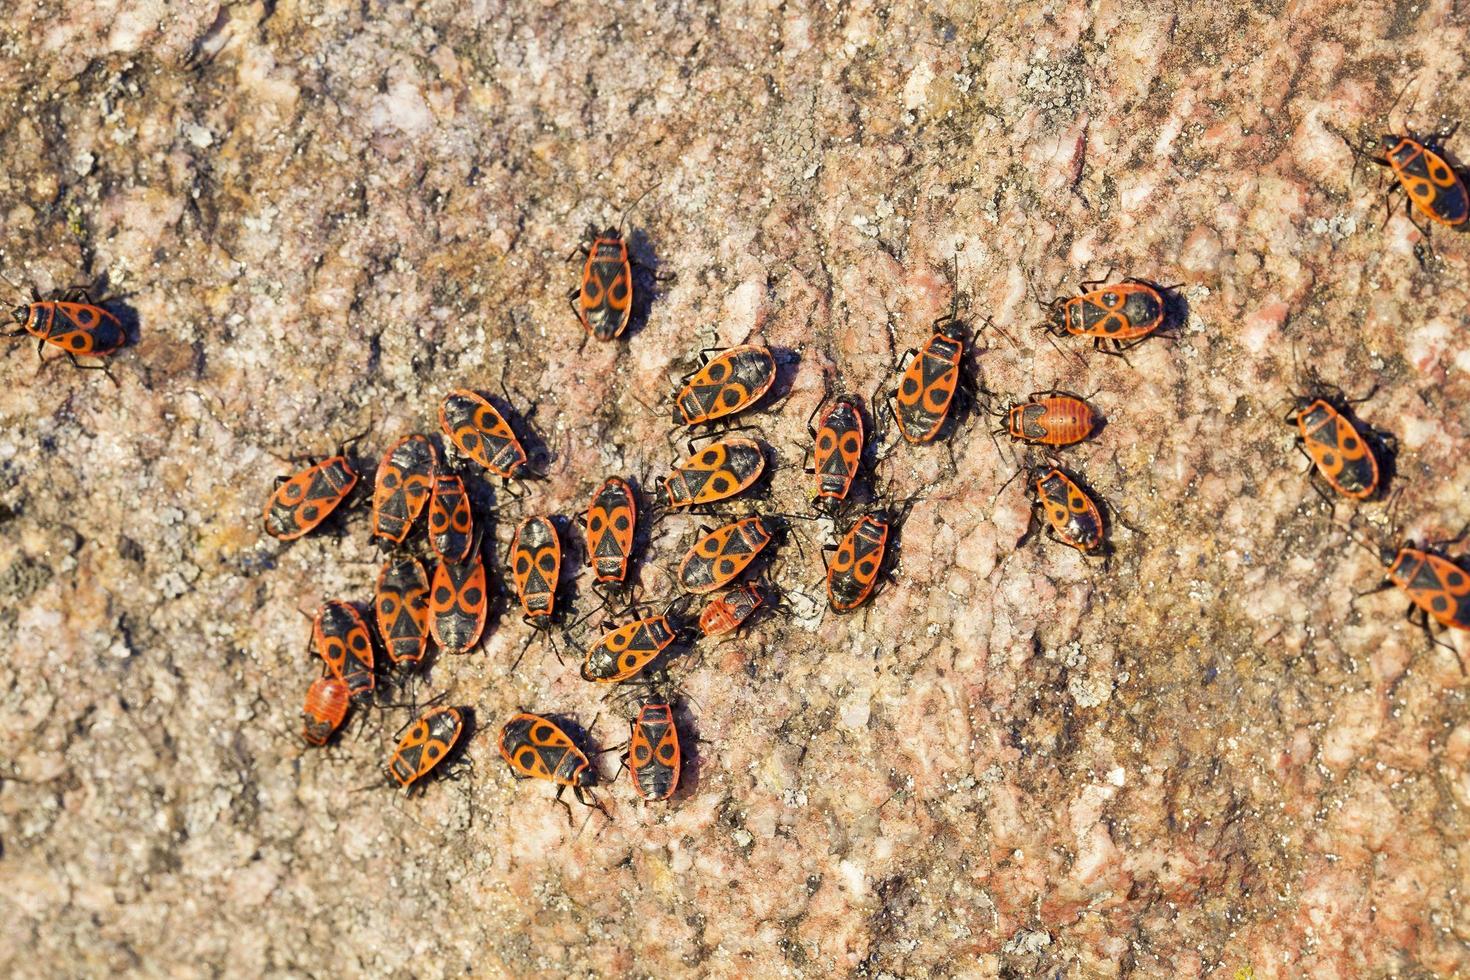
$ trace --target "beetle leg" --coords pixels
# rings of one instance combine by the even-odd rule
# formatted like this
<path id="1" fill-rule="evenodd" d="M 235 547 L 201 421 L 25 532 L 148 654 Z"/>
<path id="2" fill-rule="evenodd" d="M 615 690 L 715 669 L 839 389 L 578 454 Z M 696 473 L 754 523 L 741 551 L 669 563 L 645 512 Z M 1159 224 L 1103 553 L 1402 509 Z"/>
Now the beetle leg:
<path id="1" fill-rule="evenodd" d="M 1313 468 L 1308 478 L 1309 483 L 1317 494 L 1329 508 L 1329 517 L 1335 516 L 1335 509 L 1338 501 L 1331 495 L 1327 491 L 1321 484 L 1319 476 Z"/>
<path id="2" fill-rule="evenodd" d="M 563 798 L 563 794 L 566 788 L 566 785 L 559 785 L 555 796 L 554 801 L 566 810 L 569 827 L 574 825 L 573 815 L 570 807 Z"/>
<path id="3" fill-rule="evenodd" d="M 1312 472 L 1316 465 L 1315 461 L 1306 451 L 1300 438 L 1294 440 L 1294 448 L 1301 453 L 1308 463 L 1308 466 L 1303 470 L 1301 475 L 1306 476 Z"/>
<path id="4" fill-rule="evenodd" d="M 612 818 L 598 798 L 589 791 L 580 786 L 573 786 L 574 795 L 581 804 L 595 809 L 602 813 L 606 819 L 611 820 Z M 592 802 L 588 804 L 587 800 L 590 796 Z"/>
<path id="5" fill-rule="evenodd" d="M 527 639 L 523 645 L 520 652 L 511 667 L 509 673 L 513 674 L 534 640 L 536 635 L 534 631 Z M 529 622 L 529 618 L 525 618 Z"/>
<path id="6" fill-rule="evenodd" d="M 1354 607 L 1358 599 L 1375 594 L 1393 588 L 1395 584 L 1391 580 L 1385 579 L 1378 585 L 1366 591 L 1353 593 L 1353 597 L 1349 602 L 1350 607 Z"/>
<path id="7" fill-rule="evenodd" d="M 824 565 L 824 572 L 830 576 L 830 563 L 828 555 L 838 549 L 839 545 L 835 543 L 831 543 L 823 546 L 820 550 L 820 555 Z"/>
<path id="8" fill-rule="evenodd" d="M 656 282 L 668 282 L 677 280 L 677 273 L 671 272 L 659 273 L 655 265 L 644 263 L 630 255 L 629 264 L 632 269 L 648 275 Z"/>
<path id="9" fill-rule="evenodd" d="M 79 370 L 102 371 L 116 386 L 118 383 L 109 370 L 107 364 L 85 365 L 80 363 L 72 352 L 66 351 L 66 355 L 70 361 L 73 367 Z"/>
<path id="10" fill-rule="evenodd" d="M 1129 361 L 1120 344 L 1113 340 L 1116 349 L 1110 349 L 1105 346 L 1109 341 L 1108 338 L 1100 337 L 1095 337 L 1093 341 L 1093 347 L 1096 352 L 1111 356 L 1120 357 L 1131 367 L 1131 361 Z"/>
<path id="11" fill-rule="evenodd" d="M 1385 228 L 1392 216 L 1392 209 L 1394 202 L 1394 194 L 1398 191 L 1402 190 L 1402 186 L 1396 180 L 1391 185 L 1385 195 L 1385 217 L 1380 227 L 1380 234 Z M 1388 165 L 1385 160 L 1384 165 Z"/>
<path id="12" fill-rule="evenodd" d="M 1430 624 L 1429 613 L 1416 605 L 1411 604 L 1405 616 L 1406 620 L 1422 630 L 1432 645 L 1441 646 L 1455 654 L 1458 660 L 1458 652 L 1454 646 L 1436 636 Z M 1464 667 L 1462 662 L 1461 667 L 1463 673 Z"/>
<path id="13" fill-rule="evenodd" d="M 1022 535 L 1017 541 L 1015 547 L 1018 549 L 1025 545 L 1032 537 L 1037 523 L 1039 506 L 1039 502 L 1034 502 L 1028 518 L 1028 524 Z"/>
<path id="14" fill-rule="evenodd" d="M 1152 337 L 1161 340 L 1178 340 L 1177 336 L 1171 332 L 1165 332 L 1162 326 L 1148 334 L 1128 342 L 1115 341 L 1119 353 L 1135 348 Z"/>

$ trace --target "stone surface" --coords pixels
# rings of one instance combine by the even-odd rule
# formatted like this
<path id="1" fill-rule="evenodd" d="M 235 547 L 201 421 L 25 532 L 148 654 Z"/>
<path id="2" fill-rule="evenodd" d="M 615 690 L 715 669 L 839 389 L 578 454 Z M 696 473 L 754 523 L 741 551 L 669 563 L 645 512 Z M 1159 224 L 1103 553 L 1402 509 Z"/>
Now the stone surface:
<path id="1" fill-rule="evenodd" d="M 1440 232 L 1424 269 L 1402 209 L 1384 221 L 1384 174 L 1354 162 L 1344 138 L 1436 124 L 1467 101 L 1465 16 L 1450 3 L 1152 4 L 677 4 L 44 2 L 13 0 L 0 35 L 0 268 L 43 289 L 101 275 L 137 316 L 137 342 L 112 359 L 118 386 L 15 344 L 0 363 L 0 627 L 10 640 L 0 673 L 0 971 L 8 975 L 596 975 L 1413 977 L 1470 973 L 1466 664 L 1404 623 L 1396 591 L 1352 600 L 1380 574 L 1310 490 L 1281 415 L 1306 363 L 1356 394 L 1378 386 L 1359 413 L 1400 438 L 1394 517 L 1416 536 L 1449 537 L 1470 519 L 1466 238 Z M 791 610 L 673 664 L 692 763 L 671 806 L 637 804 L 625 774 L 602 794 L 613 819 L 579 811 L 571 828 L 547 785 L 513 783 L 494 751 L 495 728 L 518 706 L 576 715 L 603 747 L 623 740 L 626 712 L 537 645 L 512 675 L 527 627 L 502 609 L 479 653 L 439 660 L 423 688 L 476 710 L 472 776 L 406 800 L 375 784 L 403 710 L 385 708 L 324 751 L 306 750 L 295 731 L 311 665 L 301 615 L 329 597 L 367 601 L 377 561 L 363 509 L 288 547 L 262 536 L 258 514 L 285 454 L 320 454 L 363 429 L 364 470 L 401 433 L 434 430 L 437 402 L 450 387 L 507 388 L 548 457 L 548 477 L 503 507 L 573 515 L 607 473 L 654 474 L 668 461 L 666 392 L 699 347 L 760 339 L 779 349 L 783 372 L 772 407 L 748 416 L 776 450 L 769 510 L 806 511 L 805 420 L 827 388 L 873 393 L 957 290 L 980 335 L 983 384 L 1011 397 L 1055 384 L 1094 395 L 1107 428 L 1065 457 L 1118 512 L 1107 568 L 1042 539 L 1016 551 L 1029 506 L 1012 447 L 973 416 L 946 448 L 897 446 L 878 483 L 913 502 L 894 578 L 865 614 L 816 615 L 823 526 L 799 523 L 771 570 Z M 1112 271 L 1174 284 L 1189 310 L 1174 339 L 1147 341 L 1124 362 L 1042 334 L 1037 302 Z M 565 307 L 584 227 L 611 225 L 644 192 L 630 216 L 636 254 L 666 274 L 644 325 L 616 344 L 587 343 Z M 657 603 L 698 519 L 673 516 L 657 527 L 643 581 Z M 1392 522 L 1382 502 L 1358 509 L 1361 533 L 1387 540 Z"/>

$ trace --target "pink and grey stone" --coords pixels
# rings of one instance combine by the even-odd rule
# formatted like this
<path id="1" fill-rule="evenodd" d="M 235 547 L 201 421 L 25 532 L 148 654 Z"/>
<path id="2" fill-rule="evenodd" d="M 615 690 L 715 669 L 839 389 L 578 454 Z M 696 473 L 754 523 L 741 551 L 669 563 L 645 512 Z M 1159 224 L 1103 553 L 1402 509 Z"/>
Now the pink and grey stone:
<path id="1" fill-rule="evenodd" d="M 1409 126 L 1429 131 L 1468 102 L 1466 22 L 1451 4 L 781 3 L 581 5 L 525 2 L 13 3 L 0 47 L 0 272 L 44 290 L 99 276 L 137 318 L 137 340 L 110 359 L 117 385 L 15 341 L 0 360 L 0 822 L 0 971 L 9 976 L 530 976 L 1416 977 L 1470 974 L 1467 637 L 1434 646 L 1404 620 L 1400 592 L 1371 594 L 1382 568 L 1347 536 L 1448 538 L 1470 520 L 1468 239 L 1437 229 L 1423 268 L 1403 209 L 1384 215 L 1385 172 L 1354 160 L 1349 143 Z M 809 511 L 806 419 L 826 393 L 888 391 L 899 355 L 922 342 L 959 292 L 985 386 L 1004 399 L 1053 386 L 1089 394 L 1107 425 L 1062 457 L 1116 511 L 1108 566 L 1041 538 L 1015 549 L 1030 514 L 1022 451 L 974 412 L 946 447 L 899 444 L 875 477 L 895 498 L 915 497 L 894 575 L 865 612 L 826 612 L 818 550 L 834 529 L 798 521 L 768 569 L 786 606 L 672 664 L 689 760 L 672 803 L 642 805 L 623 772 L 570 827 L 548 783 L 513 782 L 494 749 L 496 728 L 519 707 L 596 722 L 593 748 L 622 742 L 630 715 L 538 643 L 511 673 L 527 630 L 503 614 L 474 654 L 439 657 L 419 693 L 475 709 L 469 776 L 403 799 L 383 771 L 403 709 L 376 710 L 323 751 L 305 748 L 296 730 L 312 664 L 302 615 L 331 597 L 367 603 L 381 558 L 361 507 L 287 547 L 263 535 L 259 513 L 285 455 L 325 454 L 362 429 L 363 476 L 402 434 L 437 431 L 437 403 L 456 386 L 509 395 L 546 452 L 521 514 L 487 522 L 496 585 L 518 516 L 578 513 L 606 475 L 658 477 L 669 462 L 669 394 L 702 346 L 763 342 L 776 351 L 781 377 L 751 421 L 775 453 L 766 510 Z M 1283 416 L 1308 364 L 1355 396 L 1377 386 L 1358 414 L 1399 437 L 1395 502 L 1326 508 L 1308 485 Z M 1040 303 L 1110 272 L 1178 285 L 1184 322 L 1117 359 L 1042 333 Z M 647 319 L 614 344 L 588 339 L 566 305 L 586 227 L 609 227 L 627 215 L 635 255 L 661 276 Z M 661 610 L 680 551 L 702 518 L 673 514 L 655 530 L 641 581 Z"/>

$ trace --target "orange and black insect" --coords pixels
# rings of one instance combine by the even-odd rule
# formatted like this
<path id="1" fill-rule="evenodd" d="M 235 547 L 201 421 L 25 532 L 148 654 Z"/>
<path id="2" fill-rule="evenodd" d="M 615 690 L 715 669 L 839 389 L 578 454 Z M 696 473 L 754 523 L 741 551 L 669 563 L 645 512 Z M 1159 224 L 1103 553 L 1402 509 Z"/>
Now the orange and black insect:
<path id="1" fill-rule="evenodd" d="M 378 630 L 389 658 L 395 665 L 411 666 L 418 664 L 425 656 L 429 635 L 429 578 L 423 565 L 417 558 L 409 557 L 398 561 L 389 561 L 384 564 L 377 579 L 374 605 Z"/>
<path id="2" fill-rule="evenodd" d="M 697 594 L 711 592 L 730 582 L 743 571 L 770 542 L 773 535 L 769 517 L 751 516 L 733 522 L 712 531 L 702 528 L 703 534 L 687 552 L 680 564 L 679 579 L 685 591 Z"/>
<path id="3" fill-rule="evenodd" d="M 649 802 L 666 800 L 675 793 L 680 775 L 681 751 L 671 705 L 664 703 L 649 703 L 642 706 L 637 716 L 630 724 L 629 748 L 623 760 L 629 769 L 635 790 L 642 799 Z"/>
<path id="4" fill-rule="evenodd" d="M 1029 539 L 1037 523 L 1038 513 L 1045 519 L 1047 536 L 1085 553 L 1104 553 L 1105 529 L 1100 509 L 1079 483 L 1058 468 L 1039 468 L 1032 473 L 1036 496 L 1028 528 L 1016 544 L 1018 548 Z"/>
<path id="5" fill-rule="evenodd" d="M 837 398 L 821 417 L 819 424 L 814 429 L 809 418 L 808 431 L 812 434 L 814 465 L 807 471 L 816 475 L 816 497 L 819 504 L 834 507 L 846 500 L 860 466 L 864 437 L 864 425 L 862 411 L 854 397 L 844 395 Z M 822 408 L 819 404 L 812 417 Z"/>
<path id="6" fill-rule="evenodd" d="M 265 505 L 263 519 L 266 532 L 279 540 L 288 541 L 301 537 L 319 525 L 348 495 L 357 483 L 358 475 L 345 455 L 338 454 L 321 461 L 289 477 L 278 478 L 278 484 Z"/>
<path id="7" fill-rule="evenodd" d="M 1441 555 L 1406 544 L 1398 549 L 1387 569 L 1387 579 L 1406 593 L 1413 604 L 1410 619 L 1414 621 L 1414 612 L 1418 614 L 1418 624 L 1428 629 L 1428 616 L 1445 628 L 1470 630 L 1470 573 L 1457 563 Z"/>
<path id="8" fill-rule="evenodd" d="M 414 433 L 398 441 L 384 455 L 377 469 L 372 507 L 373 535 L 395 543 L 401 543 L 428 501 L 437 465 L 437 451 L 427 437 Z"/>
<path id="9" fill-rule="evenodd" d="M 763 605 L 764 597 L 760 585 L 755 582 L 747 582 L 711 600 L 701 613 L 698 626 L 705 637 L 712 637 L 731 633 L 737 630 Z"/>
<path id="10" fill-rule="evenodd" d="M 614 476 L 605 480 L 595 493 L 584 520 L 586 533 L 588 563 L 593 569 L 595 582 L 606 587 L 616 588 L 625 582 L 629 569 L 636 525 L 637 500 L 627 480 Z"/>
<path id="11" fill-rule="evenodd" d="M 310 685 L 305 700 L 303 712 L 303 737 L 308 744 L 319 747 L 325 745 L 332 735 L 342 724 L 350 706 L 351 696 L 346 683 L 335 676 L 320 677 Z"/>
<path id="12" fill-rule="evenodd" d="M 1437 549 L 1439 544 L 1451 544 L 1454 540 L 1419 546 L 1412 540 L 1405 540 L 1397 547 L 1373 546 L 1351 533 L 1354 541 L 1374 555 L 1385 569 L 1385 577 L 1380 585 L 1359 595 L 1370 594 L 1394 587 L 1401 589 L 1411 601 L 1406 618 L 1424 631 L 1433 643 L 1452 648 L 1449 644 L 1435 637 L 1430 620 L 1447 629 L 1470 630 L 1470 573 L 1461 563 L 1446 556 Z M 1464 530 L 1456 537 L 1463 538 Z"/>
<path id="13" fill-rule="evenodd" d="M 560 574 L 561 550 L 558 534 L 553 523 L 545 517 L 533 516 L 521 522 L 514 535 L 509 554 L 509 562 L 525 622 L 539 629 L 548 628 L 555 611 L 555 596 Z"/>
<path id="14" fill-rule="evenodd" d="M 776 377 L 776 365 L 771 351 L 763 345 L 742 345 L 718 351 L 716 357 L 708 358 L 709 351 L 701 352 L 701 366 L 683 379 L 685 383 L 675 395 L 674 424 L 695 425 L 735 414 L 751 406 L 769 391 Z"/>
<path id="15" fill-rule="evenodd" d="M 1388 579 L 1406 593 L 1422 616 L 1431 616 L 1446 629 L 1470 629 L 1470 574 L 1445 556 L 1403 545 L 1388 568 Z M 1422 626 L 1430 626 L 1425 619 Z"/>
<path id="16" fill-rule="evenodd" d="M 748 439 L 733 437 L 707 444 L 697 451 L 690 445 L 691 456 L 674 466 L 670 474 L 661 480 L 668 506 L 674 508 L 707 504 L 726 499 L 747 489 L 761 476 L 765 466 L 765 456 L 759 443 Z"/>
<path id="17" fill-rule="evenodd" d="M 388 767 L 390 775 L 407 794 L 418 783 L 435 769 L 453 750 L 465 729 L 465 716 L 461 709 L 447 706 L 438 706 L 430 709 L 413 722 L 390 756 Z"/>
<path id="18" fill-rule="evenodd" d="M 1345 398 L 1331 394 L 1325 387 L 1317 386 L 1313 392 L 1300 398 L 1284 421 L 1298 430 L 1297 446 L 1310 460 L 1314 473 L 1340 494 L 1356 500 L 1368 500 L 1377 495 L 1383 483 L 1379 455 L 1387 467 L 1391 459 L 1390 445 L 1381 435 L 1367 426 L 1355 425 Z M 1332 498 L 1322 495 L 1330 503 Z"/>
<path id="19" fill-rule="evenodd" d="M 1378 140 L 1383 157 L 1368 157 L 1371 161 L 1390 169 L 1409 201 L 1411 221 L 1415 210 L 1436 223 L 1451 227 L 1462 227 L 1470 215 L 1470 197 L 1460 176 L 1445 158 L 1439 148 L 1439 141 L 1452 135 L 1451 131 L 1421 138 L 1413 134 L 1405 135 L 1385 134 Z M 1418 226 L 1427 234 L 1427 228 Z"/>
<path id="20" fill-rule="evenodd" d="M 672 602 L 663 614 L 645 617 L 610 630 L 588 649 L 581 670 L 583 680 L 602 683 L 616 683 L 628 680 L 638 675 L 681 636 L 669 617 L 676 604 Z"/>
<path id="21" fill-rule="evenodd" d="M 586 253 L 580 284 L 567 294 L 574 313 L 585 330 L 599 340 L 611 340 L 620 336 L 627 328 L 633 308 L 634 286 L 627 244 L 619 228 L 609 228 L 598 234 L 594 234 L 591 247 L 584 245 L 578 250 Z"/>
<path id="22" fill-rule="evenodd" d="M 938 435 L 950 413 L 961 384 L 961 363 L 964 356 L 967 332 L 964 323 L 952 315 L 935 320 L 931 336 L 917 352 L 907 351 L 908 364 L 901 373 L 898 387 L 888 394 L 902 435 L 911 444 L 930 442 Z"/>
<path id="23" fill-rule="evenodd" d="M 1052 319 L 1045 325 L 1048 331 L 1058 336 L 1092 337 L 1094 349 L 1104 353 L 1119 354 L 1141 341 L 1164 325 L 1168 312 L 1167 289 L 1146 281 L 1129 277 L 1120 282 L 1098 288 L 1105 280 L 1084 281 L 1079 287 L 1079 296 L 1059 297 L 1048 304 Z"/>
<path id="24" fill-rule="evenodd" d="M 1053 390 L 1046 392 L 1031 393 L 1025 402 L 1008 406 L 999 413 L 1004 420 L 1003 426 L 995 431 L 1007 433 L 1013 440 L 1054 447 L 1063 447 L 1083 441 L 1091 434 L 1098 421 L 1098 415 L 1083 397 L 1071 393 Z"/>
<path id="25" fill-rule="evenodd" d="M 486 622 L 488 603 L 486 570 L 478 547 L 472 547 L 470 557 L 462 563 L 439 561 L 432 576 L 429 599 L 429 629 L 434 641 L 448 654 L 465 654 L 479 642 Z"/>
<path id="26" fill-rule="evenodd" d="M 549 718 L 521 711 L 511 718 L 501 730 L 498 746 L 500 753 L 517 779 L 533 778 L 550 781 L 558 786 L 555 801 L 566 806 L 561 794 L 570 786 L 578 801 L 587 806 L 602 808 L 588 790 L 597 783 L 597 773 L 586 756 L 560 726 Z M 572 816 L 567 806 L 569 822 Z"/>
<path id="27" fill-rule="evenodd" d="M 470 501 L 461 476 L 440 474 L 434 479 L 428 519 L 430 546 L 437 556 L 447 562 L 464 562 L 473 542 L 473 519 Z"/>
<path id="28" fill-rule="evenodd" d="M 441 405 L 439 416 L 441 428 L 459 452 L 473 460 L 492 474 L 507 479 L 518 476 L 528 457 L 516 435 L 499 411 L 485 398 L 470 390 L 458 389 L 450 392 Z"/>
<path id="29" fill-rule="evenodd" d="M 331 675 L 345 682 L 353 699 L 372 693 L 375 688 L 374 656 L 368 627 L 354 605 L 333 599 L 320 606 L 313 619 L 311 648 L 325 663 Z"/>
<path id="30" fill-rule="evenodd" d="M 75 367 L 105 370 L 101 365 L 83 366 L 76 359 L 77 355 L 102 357 L 118 350 L 126 341 L 126 333 L 119 317 L 94 302 L 86 289 L 76 288 L 45 299 L 33 287 L 31 302 L 13 308 L 11 316 L 20 329 L 0 336 L 19 337 L 28 334 L 37 338 L 37 354 L 48 343 L 64 351 Z"/>
<path id="31" fill-rule="evenodd" d="M 853 524 L 835 548 L 835 554 L 827 566 L 827 589 L 830 607 L 837 612 L 849 612 L 864 603 L 873 594 L 887 551 L 891 522 L 886 512 L 865 515 Z"/>

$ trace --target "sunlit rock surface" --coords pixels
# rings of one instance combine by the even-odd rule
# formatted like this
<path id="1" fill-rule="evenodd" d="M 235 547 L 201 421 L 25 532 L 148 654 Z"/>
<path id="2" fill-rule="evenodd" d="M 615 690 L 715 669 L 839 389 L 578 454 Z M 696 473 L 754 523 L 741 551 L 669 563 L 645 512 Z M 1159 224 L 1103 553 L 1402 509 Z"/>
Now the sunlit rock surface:
<path id="1" fill-rule="evenodd" d="M 1452 537 L 1470 518 L 1466 238 L 1439 230 L 1429 253 L 1399 204 L 1385 219 L 1386 174 L 1348 148 L 1384 131 L 1431 130 L 1467 104 L 1465 15 L 1449 4 L 848 4 L 184 3 L 13 3 L 0 30 L 0 272 L 46 290 L 100 277 L 136 319 L 136 342 L 111 359 L 118 386 L 15 340 L 0 363 L 0 759 L 0 970 L 7 975 L 332 975 L 1422 977 L 1468 973 L 1466 635 L 1429 646 L 1395 590 L 1357 598 L 1382 572 L 1344 527 L 1373 542 Z M 518 707 L 574 715 L 602 748 L 623 742 L 631 710 L 576 676 L 601 614 L 580 625 L 564 666 L 542 640 L 509 672 L 529 632 L 505 600 L 504 555 L 518 514 L 577 514 L 606 474 L 656 478 L 672 458 L 668 394 L 699 348 L 756 340 L 776 348 L 782 377 L 751 422 L 775 451 L 768 498 L 726 509 L 807 513 L 806 420 L 826 393 L 890 391 L 895 361 L 955 304 L 978 333 L 978 374 L 999 404 L 1054 385 L 1090 396 L 1107 426 L 1062 458 L 1113 510 L 1107 566 L 1040 537 L 1016 550 L 1030 511 L 1022 451 L 975 409 L 947 447 L 897 445 L 863 485 L 912 504 L 894 573 L 866 612 L 826 614 L 819 551 L 831 528 L 798 520 L 768 569 L 785 606 L 722 645 L 704 644 L 670 665 L 689 762 L 673 803 L 643 806 L 623 772 L 570 827 L 548 784 L 514 783 L 494 750 L 497 727 Z M 476 499 L 503 507 L 486 547 L 502 597 L 482 649 L 438 660 L 416 694 L 474 707 L 473 772 L 406 800 L 386 788 L 382 767 L 405 708 L 359 715 L 326 751 L 300 743 L 299 705 L 314 674 L 302 614 L 329 597 L 368 603 L 379 560 L 362 506 L 288 547 L 262 535 L 259 513 L 285 456 L 324 454 L 354 434 L 365 477 L 397 436 L 437 430 L 437 403 L 452 386 L 500 394 L 502 381 L 547 470 L 518 501 L 482 482 Z M 1281 420 L 1310 367 L 1364 401 L 1360 416 L 1399 437 L 1395 501 L 1326 511 Z M 1120 360 L 1042 333 L 1043 302 L 1110 273 L 1174 285 L 1184 316 Z M 586 228 L 616 225 L 625 218 L 659 295 L 620 342 L 588 341 L 566 306 Z M 641 580 L 657 608 L 701 518 L 674 514 L 656 528 Z M 581 570 L 578 616 L 595 603 Z"/>

